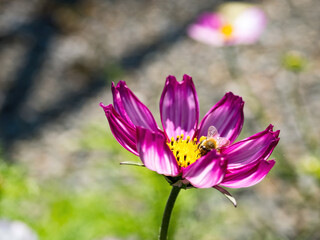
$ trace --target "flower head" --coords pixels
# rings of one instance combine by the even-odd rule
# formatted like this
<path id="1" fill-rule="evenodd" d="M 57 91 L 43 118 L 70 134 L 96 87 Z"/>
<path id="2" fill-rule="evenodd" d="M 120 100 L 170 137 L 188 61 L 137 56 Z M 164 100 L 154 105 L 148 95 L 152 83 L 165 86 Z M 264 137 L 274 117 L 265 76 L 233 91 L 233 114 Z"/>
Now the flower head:
<path id="1" fill-rule="evenodd" d="M 205 13 L 199 16 L 196 22 L 191 25 L 188 29 L 188 35 L 195 40 L 208 44 L 216 46 L 246 44 L 251 44 L 257 41 L 265 27 L 266 23 L 266 18 L 264 13 L 261 9 L 254 5 L 246 3 L 238 3 L 233 2 L 224 4 L 214 13 Z"/>
<path id="2" fill-rule="evenodd" d="M 140 157 L 143 164 L 149 169 L 165 176 L 167 180 L 175 186 L 205 188 L 215 187 L 222 189 L 217 185 L 233 188 L 249 187 L 261 181 L 268 173 L 276 162 L 268 159 L 279 140 L 279 131 L 273 131 L 273 126 L 269 125 L 265 130 L 258 133 L 239 142 L 235 142 L 241 130 L 244 118 L 243 113 L 244 102 L 241 97 L 237 96 L 230 92 L 225 94 L 223 98 L 211 108 L 199 124 L 199 107 L 197 94 L 191 77 L 184 75 L 182 81 L 178 82 L 174 76 L 168 76 L 160 100 L 160 112 L 163 131 L 159 128 L 152 114 L 146 106 L 133 94 L 124 81 L 120 81 L 116 86 L 112 83 L 113 104 L 106 106 L 101 103 L 109 123 L 112 133 L 120 144 L 129 151 Z"/>

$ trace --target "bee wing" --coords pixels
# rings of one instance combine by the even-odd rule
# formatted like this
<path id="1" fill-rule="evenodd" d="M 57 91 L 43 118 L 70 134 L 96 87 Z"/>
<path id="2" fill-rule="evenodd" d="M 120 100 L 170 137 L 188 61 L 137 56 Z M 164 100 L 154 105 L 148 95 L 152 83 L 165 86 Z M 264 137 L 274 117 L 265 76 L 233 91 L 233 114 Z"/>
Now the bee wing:
<path id="1" fill-rule="evenodd" d="M 229 145 L 230 143 L 229 139 L 222 137 L 218 137 L 217 139 L 216 137 L 217 144 L 219 148 Z"/>
<path id="2" fill-rule="evenodd" d="M 218 136 L 218 131 L 214 126 L 210 126 L 208 130 L 207 137 L 208 138 L 212 138 L 216 136 L 217 134 Z"/>

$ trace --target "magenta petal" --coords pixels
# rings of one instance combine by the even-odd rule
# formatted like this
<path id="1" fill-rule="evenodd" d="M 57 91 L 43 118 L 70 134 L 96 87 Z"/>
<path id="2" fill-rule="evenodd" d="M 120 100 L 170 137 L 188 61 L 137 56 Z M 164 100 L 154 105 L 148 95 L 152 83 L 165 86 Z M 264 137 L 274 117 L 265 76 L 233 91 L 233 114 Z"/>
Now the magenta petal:
<path id="1" fill-rule="evenodd" d="M 114 136 L 117 140 L 124 148 L 138 156 L 139 156 L 136 146 L 136 132 L 135 128 L 130 125 L 119 115 L 111 104 L 107 106 L 106 106 L 101 103 L 100 104 L 100 105 L 104 110 L 110 126 L 110 128 Z"/>
<path id="2" fill-rule="evenodd" d="M 183 81 L 177 82 L 175 76 L 168 76 L 165 85 L 160 101 L 160 112 L 162 124 L 165 131 L 169 139 L 172 137 L 176 138 L 177 136 L 183 134 L 192 137 L 198 124 L 199 114 L 199 108 L 197 96 L 195 88 L 191 77 L 184 75 Z"/>
<path id="3" fill-rule="evenodd" d="M 233 173 L 227 173 L 224 178 L 220 185 L 225 187 L 234 188 L 238 188 L 249 187 L 254 185 L 260 182 L 269 172 L 272 168 L 274 166 L 275 162 L 274 160 L 267 161 L 262 159 L 258 164 L 252 164 L 245 167 Z"/>
<path id="4" fill-rule="evenodd" d="M 198 188 L 209 188 L 219 184 L 223 179 L 224 175 L 226 171 L 226 166 L 227 162 L 216 153 L 216 151 L 212 150 L 207 154 L 203 157 L 197 160 L 197 161 L 186 168 L 183 169 L 183 173 L 182 177 L 186 179 L 194 186 Z"/>
<path id="5" fill-rule="evenodd" d="M 279 131 L 273 132 L 273 126 L 269 125 L 265 130 L 254 135 L 248 138 L 231 145 L 225 148 L 222 148 L 221 153 L 223 155 L 228 159 L 228 171 L 234 171 L 231 169 L 236 169 L 255 162 L 262 158 L 267 159 L 271 154 L 273 150 L 279 141 L 278 134 L 279 136 Z"/>
<path id="6" fill-rule="evenodd" d="M 153 132 L 145 128 L 137 127 L 137 147 L 141 160 L 146 167 L 151 170 L 163 175 L 170 176 L 177 176 L 179 173 L 179 167 L 177 162 L 173 154 L 169 148 L 166 139 L 164 135 L 159 133 Z"/>
<path id="7" fill-rule="evenodd" d="M 224 137 L 230 140 L 231 143 L 237 138 L 242 128 L 243 122 L 244 121 L 243 110 L 244 103 L 241 97 L 237 96 L 230 92 L 225 94 L 225 96 L 215 105 L 214 105 L 204 117 L 200 124 L 198 135 L 198 139 L 202 136 L 206 136 L 209 127 L 214 126 L 216 127 L 221 137 Z"/>
<path id="8" fill-rule="evenodd" d="M 222 22 L 221 18 L 218 14 L 207 12 L 208 13 L 204 13 L 198 17 L 197 22 L 194 24 L 200 25 L 200 26 L 209 28 L 213 30 L 219 30 L 220 26 L 221 28 Z"/>
<path id="9" fill-rule="evenodd" d="M 140 126 L 154 131 L 158 131 L 158 127 L 154 119 L 152 114 L 148 108 L 137 98 L 127 86 L 124 81 L 120 81 L 116 87 L 112 84 L 112 88 L 114 107 L 119 114 L 130 124 L 133 126 Z"/>
<path id="10" fill-rule="evenodd" d="M 222 25 L 222 21 L 221 17 L 217 14 L 211 13 L 206 13 L 202 15 L 197 19 L 197 22 L 189 26 L 187 30 L 188 35 L 195 40 L 211 45 L 216 46 L 221 46 L 224 44 L 224 40 L 223 36 L 219 30 L 219 29 Z"/>

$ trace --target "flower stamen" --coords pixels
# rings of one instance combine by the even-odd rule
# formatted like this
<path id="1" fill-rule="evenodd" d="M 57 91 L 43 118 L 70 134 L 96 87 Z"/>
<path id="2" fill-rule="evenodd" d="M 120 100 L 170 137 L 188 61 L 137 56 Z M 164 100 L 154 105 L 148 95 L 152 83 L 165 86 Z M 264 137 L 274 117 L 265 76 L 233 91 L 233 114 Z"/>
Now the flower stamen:
<path id="1" fill-rule="evenodd" d="M 220 30 L 226 40 L 231 39 L 233 34 L 233 26 L 230 24 L 227 24 L 223 25 L 220 29 Z"/>
<path id="2" fill-rule="evenodd" d="M 184 141 L 184 136 L 183 134 L 181 135 L 176 137 L 175 140 L 172 136 L 170 143 L 168 143 L 168 145 L 173 153 L 180 167 L 186 167 L 193 163 L 198 159 L 202 156 L 201 155 L 198 146 L 199 144 L 197 138 L 195 138 L 190 141 L 190 136 L 187 136 L 185 140 Z"/>

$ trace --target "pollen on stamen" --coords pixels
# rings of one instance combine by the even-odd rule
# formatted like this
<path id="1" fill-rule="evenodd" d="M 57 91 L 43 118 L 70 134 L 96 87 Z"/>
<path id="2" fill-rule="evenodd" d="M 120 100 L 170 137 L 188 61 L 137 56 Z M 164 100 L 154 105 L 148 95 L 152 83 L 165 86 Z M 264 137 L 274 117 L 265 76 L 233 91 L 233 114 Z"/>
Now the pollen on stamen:
<path id="1" fill-rule="evenodd" d="M 172 136 L 171 140 L 168 144 L 168 145 L 173 153 L 180 167 L 186 167 L 193 163 L 199 158 L 201 157 L 201 155 L 198 148 L 198 142 L 197 138 L 192 139 L 188 135 L 184 141 L 184 135 L 182 134 L 174 138 Z"/>
<path id="2" fill-rule="evenodd" d="M 224 37 L 228 39 L 232 37 L 233 31 L 233 26 L 229 24 L 224 24 L 226 25 L 223 25 L 221 29 L 220 28 L 222 35 L 223 33 Z"/>
<path id="3" fill-rule="evenodd" d="M 208 138 L 204 136 L 201 136 L 199 140 L 199 142 L 201 142 L 206 139 Z"/>

